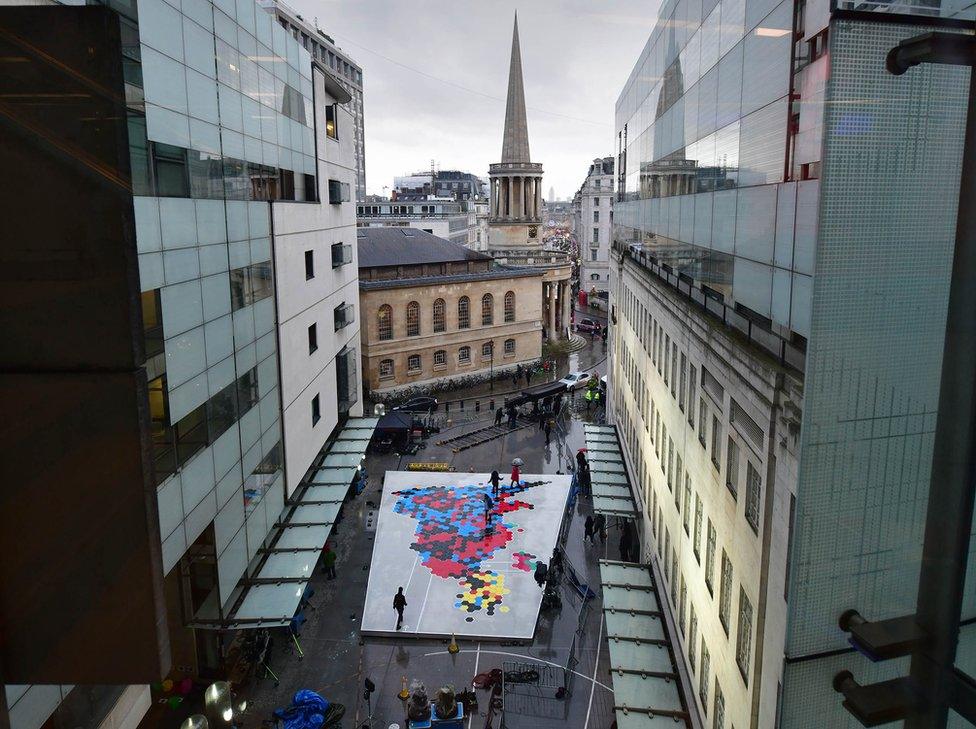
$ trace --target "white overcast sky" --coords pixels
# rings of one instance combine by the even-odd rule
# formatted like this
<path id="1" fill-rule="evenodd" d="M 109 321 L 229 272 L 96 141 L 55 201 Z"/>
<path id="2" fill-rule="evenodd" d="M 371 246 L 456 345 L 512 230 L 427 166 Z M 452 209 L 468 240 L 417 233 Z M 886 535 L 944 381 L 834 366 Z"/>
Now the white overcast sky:
<path id="1" fill-rule="evenodd" d="M 365 90 L 365 130 L 367 192 L 387 195 L 395 176 L 429 168 L 432 158 L 440 169 L 462 169 L 487 177 L 488 165 L 500 157 L 514 10 L 518 10 L 532 161 L 544 164 L 543 192 L 547 199 L 552 185 L 558 198 L 570 198 L 580 185 L 593 158 L 612 155 L 614 103 L 652 29 L 660 0 L 540 0 L 517 2 L 509 0 L 398 0 L 285 0 L 310 22 L 314 21 L 363 67 Z"/>

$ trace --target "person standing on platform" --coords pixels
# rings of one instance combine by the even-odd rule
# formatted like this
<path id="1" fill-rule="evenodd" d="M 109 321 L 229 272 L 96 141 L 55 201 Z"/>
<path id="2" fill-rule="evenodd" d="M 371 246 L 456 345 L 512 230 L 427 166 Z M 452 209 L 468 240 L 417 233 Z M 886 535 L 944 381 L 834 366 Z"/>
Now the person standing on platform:
<path id="1" fill-rule="evenodd" d="M 523 371 L 522 365 L 518 364 L 516 369 L 513 373 L 512 378 L 513 383 L 513 387 L 518 387 L 518 380 L 522 377 Z"/>
<path id="2" fill-rule="evenodd" d="M 494 424 L 496 427 L 500 425 L 502 421 L 503 417 L 503 410 L 500 406 L 496 411 L 494 420 Z"/>
<path id="3" fill-rule="evenodd" d="M 519 485 L 520 479 L 520 470 L 518 464 L 513 464 L 511 475 L 512 487 L 516 489 Z"/>
<path id="4" fill-rule="evenodd" d="M 491 522 L 493 503 L 491 496 L 487 493 L 483 494 L 483 498 L 485 509 L 485 523 L 487 527 Z"/>
<path id="5" fill-rule="evenodd" d="M 527 366 L 524 371 L 525 378 L 526 382 L 526 386 L 530 385 L 531 380 L 532 370 L 530 366 Z"/>
<path id="6" fill-rule="evenodd" d="M 393 600 L 393 605 L 394 609 L 397 613 L 398 617 L 396 626 L 396 630 L 400 630 L 402 625 L 404 608 L 408 605 L 404 594 L 403 593 L 403 587 L 399 587 L 397 592 Z"/>
<path id="7" fill-rule="evenodd" d="M 594 536 L 593 532 L 594 526 L 594 520 L 592 515 L 587 515 L 586 519 L 584 523 L 584 542 L 588 540 L 592 545 L 594 542 Z"/>
<path id="8" fill-rule="evenodd" d="M 496 497 L 496 499 L 499 494 L 500 488 L 500 476 L 497 470 L 493 470 L 490 476 L 489 480 L 492 486 L 492 495 Z"/>

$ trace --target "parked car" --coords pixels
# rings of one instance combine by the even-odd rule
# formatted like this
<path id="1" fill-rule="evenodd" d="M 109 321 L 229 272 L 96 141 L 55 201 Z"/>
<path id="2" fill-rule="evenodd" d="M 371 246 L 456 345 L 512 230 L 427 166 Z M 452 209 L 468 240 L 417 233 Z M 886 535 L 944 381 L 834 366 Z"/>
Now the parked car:
<path id="1" fill-rule="evenodd" d="M 437 409 L 438 401 L 435 397 L 421 396 L 409 400 L 399 405 L 392 408 L 392 411 L 416 413 L 425 413 L 432 412 Z"/>
<path id="2" fill-rule="evenodd" d="M 590 378 L 590 374 L 586 372 L 572 372 L 560 380 L 560 383 L 565 384 L 567 391 L 573 391 L 579 388 L 586 386 Z"/>
<path id="3" fill-rule="evenodd" d="M 590 318 L 583 317 L 576 324 L 576 332 L 586 332 L 588 333 L 596 330 L 599 325 L 596 321 Z"/>

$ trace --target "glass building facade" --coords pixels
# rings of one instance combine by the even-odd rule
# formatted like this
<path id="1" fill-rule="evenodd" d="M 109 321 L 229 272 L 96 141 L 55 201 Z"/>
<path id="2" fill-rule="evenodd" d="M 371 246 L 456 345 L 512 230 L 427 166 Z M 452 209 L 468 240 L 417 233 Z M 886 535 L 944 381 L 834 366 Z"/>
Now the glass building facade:
<path id="1" fill-rule="evenodd" d="M 968 68 L 926 63 L 897 78 L 885 70 L 885 55 L 899 42 L 928 31 L 967 32 L 973 11 L 945 4 L 859 3 L 671 0 L 663 5 L 660 19 L 621 93 L 616 107 L 617 181 L 610 299 L 618 324 L 611 356 L 611 403 L 644 491 L 647 548 L 667 580 L 687 585 L 699 644 L 680 643 L 701 700 L 697 707 L 706 726 L 719 717 L 737 726 L 862 726 L 845 708 L 831 680 L 848 669 L 861 685 L 906 676 L 914 659 L 873 662 L 854 649 L 837 619 L 851 607 L 871 621 L 914 614 L 921 603 L 919 589 L 930 487 L 969 80 Z M 707 530 L 695 526 L 685 545 L 687 506 L 670 508 L 671 443 L 690 475 Z M 970 580 L 962 605 L 956 666 L 971 676 L 974 593 Z M 748 451 L 741 409 L 759 414 L 769 452 Z M 719 556 L 698 560 L 699 531 L 707 531 L 710 553 L 729 557 L 728 591 L 719 587 Z M 704 679 L 701 658 L 705 649 L 724 657 Z M 681 398 L 698 392 L 702 408 L 685 412 Z M 701 466 L 707 446 L 715 474 Z M 765 460 L 760 472 L 743 468 L 755 460 Z M 973 726 L 953 714 L 949 726 Z M 661 462 L 661 477 L 646 462 Z"/>
<path id="2" fill-rule="evenodd" d="M 284 499 L 270 200 L 316 201 L 318 195 L 310 55 L 253 1 L 167 3 L 163 0 L 140 0 L 137 5 L 115 5 L 130 42 L 125 58 L 137 244 L 143 302 L 153 302 L 152 332 L 163 346 L 148 365 L 164 574 L 168 572 L 212 524 L 214 533 L 203 538 L 216 557 L 217 587 L 209 602 L 225 603 L 283 507 Z"/>

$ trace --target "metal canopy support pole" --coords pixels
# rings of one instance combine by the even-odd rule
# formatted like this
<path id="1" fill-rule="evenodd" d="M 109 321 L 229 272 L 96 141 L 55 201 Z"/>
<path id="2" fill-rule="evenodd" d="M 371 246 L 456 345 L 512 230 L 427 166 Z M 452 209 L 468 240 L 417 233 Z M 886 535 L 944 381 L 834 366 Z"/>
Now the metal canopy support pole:
<path id="1" fill-rule="evenodd" d="M 920 641 L 912 656 L 910 675 L 925 696 L 924 710 L 907 718 L 905 729 L 934 729 L 946 726 L 952 682 L 947 674 L 953 674 L 967 567 L 976 482 L 976 316 L 976 185 L 976 71 L 970 77 L 969 102 L 963 152 L 955 245 L 949 294 L 939 400 L 915 621 L 929 639 Z M 973 44 L 971 36 L 966 36 L 971 65 Z"/>

